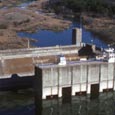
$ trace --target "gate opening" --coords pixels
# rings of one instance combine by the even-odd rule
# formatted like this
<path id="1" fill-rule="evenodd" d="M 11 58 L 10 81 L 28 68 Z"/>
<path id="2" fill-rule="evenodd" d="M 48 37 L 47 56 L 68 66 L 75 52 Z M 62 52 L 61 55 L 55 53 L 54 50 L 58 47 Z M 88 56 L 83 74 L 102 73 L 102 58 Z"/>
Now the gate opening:
<path id="1" fill-rule="evenodd" d="M 91 84 L 91 94 L 90 98 L 93 99 L 95 99 L 99 97 L 99 84 Z"/>
<path id="2" fill-rule="evenodd" d="M 62 89 L 62 104 L 71 103 L 71 94 L 72 90 L 71 92 L 72 88 L 70 87 L 65 87 L 63 88 Z"/>

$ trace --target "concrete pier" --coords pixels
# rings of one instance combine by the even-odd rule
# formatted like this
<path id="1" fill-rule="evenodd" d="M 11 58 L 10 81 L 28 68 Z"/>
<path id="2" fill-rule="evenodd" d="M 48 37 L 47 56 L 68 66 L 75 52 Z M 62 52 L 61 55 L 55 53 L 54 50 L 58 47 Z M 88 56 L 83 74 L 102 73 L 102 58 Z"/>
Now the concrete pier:
<path id="1" fill-rule="evenodd" d="M 77 47 L 81 47 L 83 45 L 82 40 L 82 28 L 74 28 L 72 31 L 72 44 L 76 45 Z"/>

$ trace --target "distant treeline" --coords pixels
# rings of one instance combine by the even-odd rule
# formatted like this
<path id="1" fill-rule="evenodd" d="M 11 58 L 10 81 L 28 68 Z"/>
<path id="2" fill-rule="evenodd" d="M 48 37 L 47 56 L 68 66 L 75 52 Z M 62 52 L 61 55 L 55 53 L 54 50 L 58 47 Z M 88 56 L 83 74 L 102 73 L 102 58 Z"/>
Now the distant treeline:
<path id="1" fill-rule="evenodd" d="M 89 12 L 100 13 L 106 15 L 115 15 L 115 3 L 114 5 L 109 2 L 104 2 L 108 0 L 56 0 L 58 1 L 53 3 L 55 4 L 52 5 L 55 10 L 55 11 L 59 12 L 57 11 L 63 10 L 59 8 L 63 8 L 61 7 L 66 8 L 73 10 L 71 11 L 75 12 Z"/>

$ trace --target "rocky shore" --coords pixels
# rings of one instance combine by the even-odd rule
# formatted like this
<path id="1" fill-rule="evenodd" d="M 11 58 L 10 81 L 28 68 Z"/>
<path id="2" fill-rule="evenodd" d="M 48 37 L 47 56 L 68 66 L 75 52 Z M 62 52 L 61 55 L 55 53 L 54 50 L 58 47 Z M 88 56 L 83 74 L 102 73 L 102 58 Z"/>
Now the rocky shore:
<path id="1" fill-rule="evenodd" d="M 24 7 L 16 7 L 18 6 L 13 7 L 1 8 L 0 11 L 0 49 L 7 49 L 18 48 L 22 48 L 27 47 L 27 40 L 29 38 L 23 39 L 25 38 L 21 39 L 19 38 L 16 33 L 22 31 L 31 32 L 35 32 L 36 30 L 43 29 L 48 29 L 56 31 L 59 31 L 68 28 L 71 23 L 70 21 L 60 20 L 62 19 L 57 19 L 55 14 L 52 15 L 52 13 L 46 13 L 43 8 L 47 2 L 47 0 L 39 0 L 31 3 L 28 6 Z M 8 0 L 11 1 L 12 1 L 13 0 Z M 17 2 L 15 0 L 13 1 Z M 13 2 L 9 3 L 11 4 Z"/>

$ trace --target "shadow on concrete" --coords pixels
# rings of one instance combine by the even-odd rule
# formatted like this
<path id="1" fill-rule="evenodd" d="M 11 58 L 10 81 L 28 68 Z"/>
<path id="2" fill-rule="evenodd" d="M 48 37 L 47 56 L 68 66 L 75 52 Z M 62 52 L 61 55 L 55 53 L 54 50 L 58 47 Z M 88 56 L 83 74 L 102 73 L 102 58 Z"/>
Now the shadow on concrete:
<path id="1" fill-rule="evenodd" d="M 11 78 L 8 78 L 0 79 L 0 91 L 17 90 L 20 89 L 32 88 L 33 86 L 34 76 L 27 76 L 21 77 L 16 74 L 12 74 Z"/>

